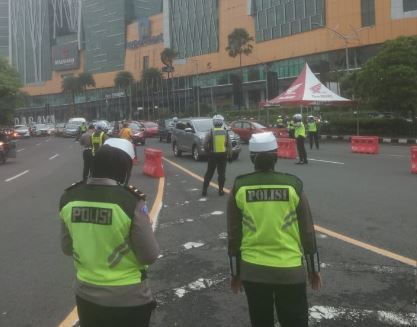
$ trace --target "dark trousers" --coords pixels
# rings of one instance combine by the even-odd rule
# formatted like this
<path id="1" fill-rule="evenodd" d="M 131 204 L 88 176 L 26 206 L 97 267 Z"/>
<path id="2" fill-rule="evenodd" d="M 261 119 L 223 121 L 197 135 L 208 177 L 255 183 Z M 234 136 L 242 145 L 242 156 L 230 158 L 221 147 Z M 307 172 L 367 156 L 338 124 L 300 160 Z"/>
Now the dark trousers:
<path id="1" fill-rule="evenodd" d="M 307 155 L 305 147 L 305 138 L 303 137 L 297 137 L 296 141 L 297 143 L 297 149 L 299 157 L 299 161 L 307 163 Z"/>
<path id="2" fill-rule="evenodd" d="M 208 162 L 207 169 L 206 173 L 204 177 L 203 190 L 207 190 L 207 189 L 217 167 L 218 178 L 219 190 L 223 190 L 223 189 L 225 182 L 225 175 L 227 160 L 227 155 L 225 154 L 213 154 L 208 156 Z"/>
<path id="3" fill-rule="evenodd" d="M 274 327 L 274 305 L 281 327 L 308 327 L 308 308 L 306 292 L 306 284 L 292 284 L 288 285 L 278 284 L 267 284 L 250 282 L 244 281 L 243 283 L 248 302 L 250 318 L 252 327 Z"/>
<path id="4" fill-rule="evenodd" d="M 83 152 L 83 164 L 84 162 L 83 171 L 83 181 L 86 181 L 90 175 L 91 169 L 92 169 L 93 157 L 92 150 L 90 149 L 85 149 Z"/>
<path id="5" fill-rule="evenodd" d="M 76 297 L 76 301 L 78 314 L 81 327 L 148 327 L 152 312 L 156 306 L 156 301 L 145 305 L 132 307 L 109 307 L 101 306 L 85 300 L 77 296 Z"/>
<path id="6" fill-rule="evenodd" d="M 288 131 L 289 138 L 295 138 L 295 131 L 296 130 L 292 129 Z"/>
<path id="7" fill-rule="evenodd" d="M 313 147 L 313 141 L 317 149 L 319 149 L 319 137 L 318 132 L 309 132 L 309 137 L 310 149 L 314 148 Z"/>

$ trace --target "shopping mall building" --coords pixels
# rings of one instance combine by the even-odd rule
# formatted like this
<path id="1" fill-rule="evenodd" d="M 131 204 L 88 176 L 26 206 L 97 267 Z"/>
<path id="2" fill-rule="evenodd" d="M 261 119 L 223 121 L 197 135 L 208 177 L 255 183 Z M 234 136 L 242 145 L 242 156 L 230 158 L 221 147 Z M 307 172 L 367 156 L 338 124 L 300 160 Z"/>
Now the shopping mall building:
<path id="1" fill-rule="evenodd" d="M 119 71 L 130 71 L 136 80 L 140 80 L 143 71 L 151 67 L 164 68 L 159 55 L 165 47 L 175 49 L 178 54 L 170 81 L 166 82 L 167 74 L 163 73 L 164 80 L 159 87 L 141 85 L 141 92 L 133 92 L 131 100 L 135 115 L 149 115 L 151 119 L 163 114 L 197 115 L 197 109 L 219 111 L 236 108 L 236 76 L 240 76 L 239 59 L 230 57 L 227 52 L 228 36 L 235 28 L 245 28 L 253 38 L 253 53 L 242 57 L 243 75 L 242 106 L 254 108 L 265 98 L 275 96 L 289 85 L 308 62 L 313 71 L 333 89 L 338 89 L 338 78 L 348 70 L 356 70 L 377 53 L 381 44 L 387 40 L 417 34 L 417 0 L 110 0 L 0 0 L 0 53 L 6 54 L 22 78 L 23 90 L 29 94 L 25 108 L 18 110 L 18 117 L 55 116 L 56 120 L 65 120 L 70 112 L 72 98 L 62 92 L 61 85 L 64 77 L 90 71 L 94 76 L 96 87 L 74 97 L 78 114 L 93 118 L 118 119 L 125 115 L 128 104 L 127 91 L 114 88 L 114 78 Z"/>

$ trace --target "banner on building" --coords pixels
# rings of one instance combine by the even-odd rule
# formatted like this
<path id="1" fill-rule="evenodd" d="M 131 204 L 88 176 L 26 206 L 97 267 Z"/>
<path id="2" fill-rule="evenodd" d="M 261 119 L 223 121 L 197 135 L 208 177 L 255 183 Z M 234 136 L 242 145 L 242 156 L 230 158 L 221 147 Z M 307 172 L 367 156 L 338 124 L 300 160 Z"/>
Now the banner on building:
<path id="1" fill-rule="evenodd" d="M 78 45 L 77 41 L 72 43 L 68 43 L 63 45 L 57 45 L 52 47 L 52 62 L 53 70 L 58 71 L 78 69 L 80 65 Z"/>

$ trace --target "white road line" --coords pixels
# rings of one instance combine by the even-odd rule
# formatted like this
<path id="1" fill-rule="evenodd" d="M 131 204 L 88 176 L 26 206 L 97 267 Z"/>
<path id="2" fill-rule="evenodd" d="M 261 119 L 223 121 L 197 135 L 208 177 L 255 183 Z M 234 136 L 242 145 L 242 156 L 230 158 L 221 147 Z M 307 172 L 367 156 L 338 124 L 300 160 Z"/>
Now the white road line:
<path id="1" fill-rule="evenodd" d="M 24 151 L 26 149 L 24 148 L 17 150 L 18 153 Z"/>
<path id="2" fill-rule="evenodd" d="M 332 161 L 321 160 L 317 159 L 308 158 L 308 160 L 313 161 L 327 163 L 342 165 L 345 165 L 345 163 Z"/>
<path id="3" fill-rule="evenodd" d="M 30 171 L 28 170 L 25 171 L 17 175 L 5 180 L 5 182 L 9 182 L 22 176 L 28 173 Z"/>
<path id="4" fill-rule="evenodd" d="M 37 143 L 36 146 L 42 145 L 41 144 L 41 143 Z"/>
<path id="5" fill-rule="evenodd" d="M 404 155 L 389 154 L 381 154 L 382 156 L 397 157 L 408 157 Z"/>
<path id="6" fill-rule="evenodd" d="M 49 158 L 49 160 L 52 160 L 60 156 L 58 155 L 60 154 L 55 154 L 55 155 Z"/>
<path id="7" fill-rule="evenodd" d="M 155 214 L 153 223 L 152 225 L 153 231 L 155 231 L 158 225 L 158 221 L 160 213 L 161 210 L 163 205 L 162 202 L 158 205 L 158 207 Z"/>
<path id="8" fill-rule="evenodd" d="M 51 140 L 49 139 L 48 139 L 44 142 L 49 142 Z"/>

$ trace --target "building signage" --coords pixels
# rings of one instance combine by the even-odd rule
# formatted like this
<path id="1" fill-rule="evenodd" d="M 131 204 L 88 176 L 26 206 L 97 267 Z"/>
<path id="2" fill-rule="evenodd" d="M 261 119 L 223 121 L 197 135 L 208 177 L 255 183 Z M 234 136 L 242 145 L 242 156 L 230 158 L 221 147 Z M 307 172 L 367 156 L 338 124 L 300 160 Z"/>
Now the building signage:
<path id="1" fill-rule="evenodd" d="M 52 62 L 53 70 L 58 71 L 78 69 L 80 65 L 78 45 L 77 41 L 72 43 L 68 43 L 63 45 L 57 45 L 52 47 Z"/>
<path id="2" fill-rule="evenodd" d="M 164 42 L 163 41 L 163 35 L 161 32 L 161 34 L 154 36 L 146 37 L 139 40 L 135 40 L 133 41 L 127 42 L 126 47 L 128 49 L 136 49 L 142 47 L 160 43 Z"/>
<path id="3" fill-rule="evenodd" d="M 105 99 L 120 98 L 124 97 L 126 96 L 124 91 L 119 91 L 121 92 L 117 92 L 109 94 L 105 94 Z"/>

